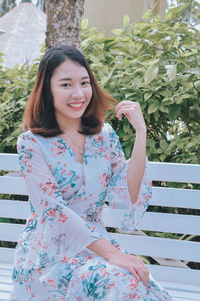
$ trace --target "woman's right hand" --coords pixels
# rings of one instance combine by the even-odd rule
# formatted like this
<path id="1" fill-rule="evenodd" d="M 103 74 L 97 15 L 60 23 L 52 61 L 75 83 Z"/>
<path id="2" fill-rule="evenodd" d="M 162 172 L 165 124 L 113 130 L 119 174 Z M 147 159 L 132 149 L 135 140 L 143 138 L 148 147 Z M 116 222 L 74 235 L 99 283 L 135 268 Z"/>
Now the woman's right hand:
<path id="1" fill-rule="evenodd" d="M 116 265 L 122 268 L 126 269 L 131 272 L 134 277 L 139 277 L 142 281 L 146 288 L 148 287 L 149 279 L 149 273 L 144 263 L 140 257 L 128 254 L 123 253 L 117 250 L 117 251 L 113 253 L 109 260 L 109 263 L 113 265 Z"/>

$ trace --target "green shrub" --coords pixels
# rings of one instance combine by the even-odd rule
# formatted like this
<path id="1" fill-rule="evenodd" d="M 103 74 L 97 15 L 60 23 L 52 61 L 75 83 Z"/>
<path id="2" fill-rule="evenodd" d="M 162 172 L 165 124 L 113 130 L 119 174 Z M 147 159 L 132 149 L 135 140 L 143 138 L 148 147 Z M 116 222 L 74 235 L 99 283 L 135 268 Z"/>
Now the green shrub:
<path id="1" fill-rule="evenodd" d="M 150 159 L 156 161 L 162 161 L 196 163 L 200 162 L 199 130 L 200 110 L 200 33 L 186 23 L 179 21 L 184 6 L 170 9 L 163 20 L 149 10 L 144 16 L 144 20 L 130 25 L 128 16 L 124 16 L 123 28 L 112 30 L 112 37 L 105 37 L 94 28 L 89 28 L 85 19 L 82 24 L 83 50 L 95 73 L 101 86 L 111 93 L 118 101 L 127 100 L 140 102 L 146 120 L 148 131 L 147 152 Z M 107 117 L 119 134 L 126 156 L 130 156 L 134 140 L 132 128 L 124 117 L 123 122 L 119 122 L 111 112 Z"/>
<path id="2" fill-rule="evenodd" d="M 30 66 L 23 65 L 20 69 L 17 64 L 13 69 L 5 68 L 1 68 L 0 73 L 0 137 L 0 152 L 16 152 L 16 141 L 18 136 L 22 131 L 22 118 L 25 104 L 33 86 L 38 66 L 38 62 Z"/>

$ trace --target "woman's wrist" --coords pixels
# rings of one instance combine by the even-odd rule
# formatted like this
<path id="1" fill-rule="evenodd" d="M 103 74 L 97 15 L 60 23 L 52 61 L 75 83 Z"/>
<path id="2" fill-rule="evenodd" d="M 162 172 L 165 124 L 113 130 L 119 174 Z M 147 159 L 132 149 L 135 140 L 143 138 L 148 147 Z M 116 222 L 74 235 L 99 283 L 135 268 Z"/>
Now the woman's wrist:
<path id="1" fill-rule="evenodd" d="M 104 258 L 109 262 L 110 262 L 111 258 L 118 252 L 120 251 L 114 247 L 110 242 L 105 239 L 101 238 L 102 239 L 99 239 L 90 244 L 87 248 L 94 252 L 98 255 Z"/>
<path id="2" fill-rule="evenodd" d="M 147 131 L 146 127 L 143 127 L 136 129 L 136 135 L 139 136 L 146 138 L 147 132 Z"/>

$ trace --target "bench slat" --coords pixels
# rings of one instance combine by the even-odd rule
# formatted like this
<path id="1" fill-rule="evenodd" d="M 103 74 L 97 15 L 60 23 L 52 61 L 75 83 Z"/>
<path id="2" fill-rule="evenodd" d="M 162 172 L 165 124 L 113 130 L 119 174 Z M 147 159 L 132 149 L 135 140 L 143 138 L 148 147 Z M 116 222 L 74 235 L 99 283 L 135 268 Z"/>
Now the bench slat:
<path id="1" fill-rule="evenodd" d="M 2 292 L 6 292 L 4 293 L 9 292 L 10 292 L 12 288 L 12 284 L 6 283 L 8 284 L 2 283 L 0 283 L 0 291 Z"/>
<path id="2" fill-rule="evenodd" d="M 189 293 L 193 293 L 198 294 L 200 295 L 200 286 L 191 285 L 191 284 L 186 286 L 186 285 L 181 283 L 169 282 L 161 281 L 162 285 L 167 288 L 171 290 L 176 290 Z"/>
<path id="3" fill-rule="evenodd" d="M 12 284 L 11 275 L 0 275 L 0 283 L 3 284 Z"/>
<path id="4" fill-rule="evenodd" d="M 151 162 L 150 163 L 150 176 L 151 176 L 153 180 L 158 181 L 181 182 L 179 183 L 194 183 L 199 184 L 200 182 L 200 165 L 196 164 L 187 164 L 171 163 Z"/>
<path id="5" fill-rule="evenodd" d="M 1 176 L 0 179 L 0 192 L 3 193 L 8 194 L 23 195 L 27 195 L 27 194 L 23 180 L 21 177 L 3 176 Z"/>
<path id="6" fill-rule="evenodd" d="M 141 219 L 141 224 L 137 228 L 141 230 L 152 231 L 165 232 L 181 234 L 190 234 L 199 235 L 200 233 L 200 220 L 199 216 L 188 215 L 182 214 L 156 213 L 158 212 L 146 212 L 142 220 Z"/>
<path id="7" fill-rule="evenodd" d="M 0 154 L 0 168 L 1 170 L 14 171 L 19 171 L 19 167 L 18 156 L 17 154 L 1 153 Z"/>
<path id="8" fill-rule="evenodd" d="M 8 293 L 2 292 L 0 290 L 0 301 L 10 301 L 10 291 L 9 293 L 7 292 Z"/>
<path id="9" fill-rule="evenodd" d="M 191 292 L 187 292 L 175 290 L 167 289 L 169 290 L 167 290 L 169 294 L 173 299 L 173 300 L 180 301 L 199 301 L 199 293 Z"/>
<path id="10" fill-rule="evenodd" d="M 14 257 L 14 250 L 16 249 L 8 248 L 1 247 L 0 250 L 0 270 L 9 271 L 11 269 Z"/>
<path id="11" fill-rule="evenodd" d="M 192 291 L 194 286 L 198 287 L 194 290 L 198 292 L 198 291 L 200 287 L 200 270 L 189 269 L 173 267 L 162 266 L 154 265 L 147 265 L 148 268 L 150 272 L 154 278 L 159 280 L 160 281 L 177 284 L 181 284 L 186 285 L 186 289 L 187 289 L 187 285 L 192 285 L 191 289 Z"/>
<path id="12" fill-rule="evenodd" d="M 196 262 L 200 262 L 199 242 L 183 241 L 174 239 L 160 238 L 150 237 L 146 236 L 126 235 L 114 233 L 110 233 L 112 237 L 130 253 L 139 255 L 159 257 L 173 259 L 187 260 Z"/>
<path id="13" fill-rule="evenodd" d="M 173 207 L 182 208 L 196 209 L 200 209 L 200 191 L 198 190 L 183 189 L 171 188 L 157 187 L 153 187 L 152 190 L 152 200 L 150 201 L 150 205 L 161 206 Z"/>
<path id="14" fill-rule="evenodd" d="M 12 273 L 12 263 L 9 264 L 9 263 L 2 262 L 2 258 L 0 255 L 1 260 L 0 261 L 0 272 L 4 271 L 3 272 L 3 274 L 6 270 L 8 273 Z M 3 249 L 8 252 L 9 252 L 10 249 L 11 251 L 11 252 L 7 254 L 13 254 L 14 250 L 15 249 L 5 248 L 1 248 L 0 250 L 2 249 L 3 251 Z M 1 252 L 0 254 L 2 254 Z"/>
<path id="15" fill-rule="evenodd" d="M 0 206 L 1 210 L 0 213 L 0 217 L 6 218 L 21 219 L 27 219 L 30 215 L 30 211 L 28 202 L 24 201 L 9 200 L 5 200 L 3 199 L 1 200 L 0 201 Z"/>

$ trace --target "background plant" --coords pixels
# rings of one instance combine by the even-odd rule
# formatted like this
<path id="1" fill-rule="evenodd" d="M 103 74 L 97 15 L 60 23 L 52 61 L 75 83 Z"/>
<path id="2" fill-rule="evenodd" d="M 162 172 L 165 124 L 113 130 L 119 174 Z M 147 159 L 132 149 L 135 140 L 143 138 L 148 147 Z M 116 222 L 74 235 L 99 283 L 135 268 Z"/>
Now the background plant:
<path id="1" fill-rule="evenodd" d="M 18 135 L 22 132 L 22 118 L 25 104 L 27 99 L 30 94 L 34 84 L 36 74 L 38 67 L 38 61 L 36 61 L 34 65 L 28 66 L 25 63 L 20 69 L 17 64 L 13 69 L 5 68 L 0 65 L 0 152 L 16 152 L 16 143 Z"/>
<path id="2" fill-rule="evenodd" d="M 139 101 L 145 117 L 148 129 L 147 153 L 150 160 L 157 161 L 195 163 L 200 163 L 199 129 L 200 111 L 200 32 L 180 18 L 182 14 L 187 9 L 187 4 L 169 9 L 163 20 L 151 10 L 146 13 L 141 22 L 130 24 L 128 15 L 124 17 L 122 28 L 114 29 L 111 36 L 107 37 L 101 32 L 94 28 L 88 27 L 88 20 L 83 20 L 82 25 L 82 48 L 101 86 L 114 96 L 117 101 L 125 100 Z M 0 152 L 16 152 L 16 138 L 22 130 L 21 123 L 24 105 L 33 86 L 38 65 L 37 60 L 34 65 L 17 67 L 10 69 L 0 68 Z M 113 112 L 108 112 L 107 119 L 116 130 L 121 140 L 126 156 L 130 156 L 134 140 L 133 131 L 125 117 L 119 124 Z"/>
<path id="3" fill-rule="evenodd" d="M 162 161 L 196 163 L 200 163 L 199 132 L 200 106 L 200 77 L 200 70 L 199 65 L 200 51 L 199 32 L 180 19 L 181 13 L 185 6 L 170 9 L 163 20 L 151 10 L 144 15 L 144 21 L 130 25 L 128 16 L 124 16 L 123 28 L 113 30 L 111 37 L 105 38 L 103 34 L 98 32 L 93 28 L 88 28 L 86 19 L 82 24 L 83 36 L 83 49 L 101 85 L 111 93 L 119 101 L 124 99 L 140 102 L 148 127 L 148 136 L 147 151 L 150 159 L 156 161 Z M 125 118 L 119 123 L 111 112 L 108 118 L 120 136 L 126 156 L 129 158 L 134 140 L 129 123 Z"/>

